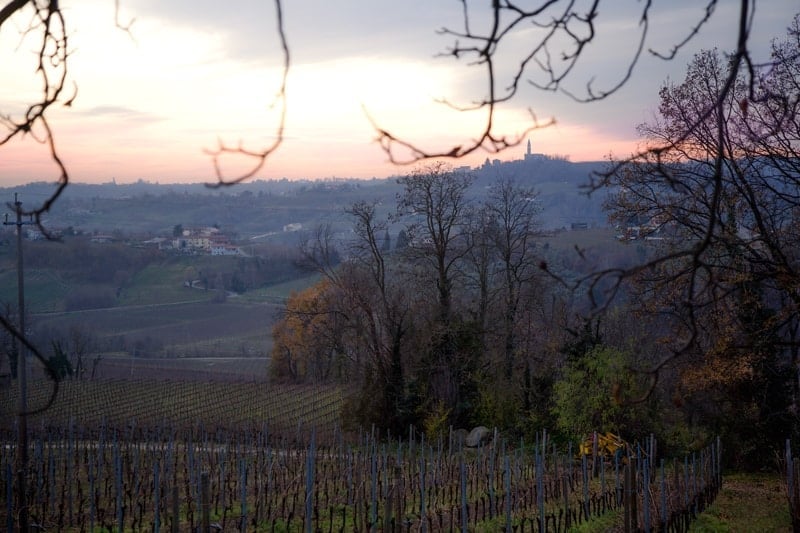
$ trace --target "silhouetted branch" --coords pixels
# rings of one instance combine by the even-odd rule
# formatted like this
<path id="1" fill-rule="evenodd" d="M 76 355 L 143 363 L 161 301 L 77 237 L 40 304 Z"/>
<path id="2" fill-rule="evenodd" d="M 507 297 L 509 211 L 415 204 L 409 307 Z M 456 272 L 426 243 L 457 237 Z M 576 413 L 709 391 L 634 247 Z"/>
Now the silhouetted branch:
<path id="1" fill-rule="evenodd" d="M 544 123 L 539 123 L 531 111 L 533 125 L 518 134 L 511 136 L 497 136 L 493 131 L 494 114 L 495 108 L 492 106 L 487 109 L 490 115 L 487 120 L 486 127 L 478 140 L 465 145 L 457 145 L 448 150 L 439 152 L 433 151 L 427 151 L 410 142 L 399 138 L 390 132 L 381 128 L 371 116 L 367 115 L 378 135 L 376 139 L 393 164 L 402 165 L 413 164 L 422 160 L 444 158 L 458 159 L 478 150 L 483 149 L 490 153 L 499 153 L 507 148 L 519 145 L 531 131 L 555 124 L 555 119 L 551 119 Z M 406 157 L 396 156 L 396 150 L 399 146 L 411 154 Z"/>
<path id="2" fill-rule="evenodd" d="M 275 0 L 277 24 L 277 29 L 283 56 L 283 67 L 281 85 L 270 107 L 278 106 L 280 110 L 280 115 L 273 142 L 268 146 L 260 150 L 246 149 L 241 142 L 235 147 L 227 145 L 220 140 L 216 149 L 206 151 L 212 158 L 217 182 L 207 186 L 214 188 L 233 185 L 244 181 L 255 175 L 264 165 L 268 157 L 277 150 L 283 141 L 287 108 L 286 99 L 287 80 L 290 67 L 290 56 L 287 38 L 285 32 L 281 0 Z M 247 171 L 231 178 L 227 178 L 221 165 L 220 158 L 226 155 L 241 156 L 256 161 Z"/>
<path id="3" fill-rule="evenodd" d="M 657 57 L 668 61 L 674 59 L 679 51 L 695 37 L 706 23 L 710 20 L 712 16 L 718 0 L 710 0 L 706 6 L 704 17 L 693 27 L 688 35 L 681 41 L 673 46 L 668 53 L 664 54 L 652 49 L 647 49 L 651 54 Z"/>
<path id="4" fill-rule="evenodd" d="M 55 189 L 41 204 L 19 214 L 31 218 L 45 237 L 52 240 L 54 236 L 43 226 L 42 218 L 59 198 L 69 183 L 69 174 L 56 146 L 55 137 L 48 120 L 49 111 L 57 102 L 69 108 L 77 94 L 77 86 L 73 84 L 73 93 L 64 100 L 64 94 L 68 73 L 69 46 L 65 20 L 57 0 L 11 0 L 0 11 L 0 27 L 14 15 L 22 13 L 29 5 L 33 11 L 30 21 L 21 36 L 35 35 L 39 39 L 36 54 L 37 67 L 34 74 L 39 78 L 42 89 L 38 100 L 30 103 L 20 117 L 0 111 L 0 129 L 5 129 L 5 133 L 0 135 L 0 147 L 27 136 L 46 147 L 50 158 L 57 170 Z M 59 390 L 59 378 L 49 362 L 33 344 L 4 317 L 0 314 L 0 324 L 44 365 L 47 375 L 53 384 L 49 399 L 44 405 L 34 410 L 18 414 L 22 416 L 38 414 L 49 408 L 54 402 Z"/>
<path id="5" fill-rule="evenodd" d="M 129 19 L 126 23 L 122 23 L 120 17 L 120 0 L 115 0 L 115 8 L 114 13 L 115 26 L 129 34 L 133 38 L 132 34 L 130 30 L 136 19 L 134 18 Z"/>
<path id="6" fill-rule="evenodd" d="M 58 175 L 54 192 L 40 205 L 23 213 L 33 217 L 44 235 L 51 236 L 41 224 L 41 216 L 48 211 L 61 194 L 69 181 L 68 173 L 58 152 L 53 134 L 47 118 L 50 108 L 61 100 L 67 79 L 69 50 L 67 33 L 63 14 L 57 1 L 13 0 L 0 9 L 0 27 L 15 14 L 22 13 L 29 5 L 33 10 L 33 15 L 23 35 L 39 35 L 39 42 L 36 55 L 37 61 L 36 76 L 41 80 L 42 90 L 39 100 L 30 104 L 20 117 L 0 112 L 0 127 L 6 130 L 5 134 L 0 135 L 0 147 L 16 139 L 28 136 L 37 142 L 46 146 L 51 160 L 56 166 Z M 72 96 L 62 103 L 66 106 L 70 106 L 78 90 L 75 88 Z"/>
<path id="7" fill-rule="evenodd" d="M 19 416 L 31 416 L 43 412 L 53 404 L 58 393 L 60 378 L 53 368 L 49 360 L 45 358 L 37 348 L 4 316 L 0 313 L 0 325 L 6 330 L 42 363 L 48 377 L 53 383 L 50 396 L 44 405 L 36 409 L 27 411 L 23 413 L 18 413 Z M 17 357 L 22 357 L 21 352 Z"/>
<path id="8" fill-rule="evenodd" d="M 667 246 L 642 264 L 629 268 L 594 272 L 572 285 L 587 287 L 592 297 L 599 286 L 605 291 L 603 302 L 591 301 L 599 313 L 627 282 L 639 290 L 636 297 L 646 312 L 656 312 L 668 318 L 673 327 L 671 354 L 649 369 L 639 369 L 656 377 L 661 369 L 687 354 L 696 363 L 722 350 L 743 350 L 752 354 L 759 334 L 784 347 L 792 344 L 783 337 L 800 307 L 800 271 L 796 253 L 798 236 L 794 229 L 800 202 L 797 192 L 799 164 L 797 147 L 800 126 L 792 116 L 800 100 L 800 71 L 797 60 L 800 43 L 800 16 L 796 16 L 789 30 L 789 42 L 773 44 L 773 63 L 753 65 L 746 44 L 752 18 L 747 2 L 742 3 L 737 51 L 721 60 L 716 52 L 705 52 L 696 56 L 682 84 L 665 86 L 661 93 L 660 121 L 639 128 L 652 145 L 596 175 L 590 190 L 615 186 L 619 191 L 611 204 L 613 216 L 622 221 L 632 216 L 663 219 L 658 224 L 674 228 L 665 238 Z M 742 298 L 764 315 L 754 321 L 742 316 Z"/>
<path id="9" fill-rule="evenodd" d="M 498 133 L 495 121 L 497 109 L 517 97 L 522 79 L 526 79 L 530 85 L 544 91 L 561 93 L 578 102 L 587 103 L 605 99 L 618 91 L 630 80 L 646 46 L 650 27 L 651 0 L 645 2 L 639 13 L 639 37 L 633 53 L 619 78 L 606 88 L 598 89 L 592 77 L 581 95 L 565 86 L 588 47 L 596 39 L 601 0 L 595 0 L 585 7 L 572 0 L 542 0 L 531 8 L 513 0 L 493 0 L 488 16 L 478 14 L 462 0 L 463 30 L 444 28 L 439 33 L 455 37 L 455 43 L 440 55 L 484 67 L 487 96 L 471 105 L 461 106 L 444 99 L 440 102 L 461 112 L 481 112 L 486 116 L 483 125 L 474 137 L 460 144 L 442 149 L 426 149 L 411 141 L 402 138 L 370 118 L 377 135 L 377 140 L 391 162 L 397 164 L 412 164 L 424 159 L 460 158 L 481 149 L 493 154 L 518 145 L 530 132 L 553 123 L 554 118 L 540 125 L 531 111 L 532 124 L 522 132 L 511 135 Z M 509 52 L 499 45 L 516 37 L 525 38 L 530 44 L 505 84 L 499 79 L 498 64 L 507 62 Z M 738 59 L 750 65 L 747 43 L 749 24 L 752 19 L 751 0 L 741 0 L 737 51 Z M 676 43 L 667 55 L 648 49 L 653 56 L 666 60 L 672 60 L 679 50 L 692 40 L 712 17 L 717 1 L 709 0 L 703 15 L 686 36 Z M 480 17 L 489 19 L 485 33 L 472 29 L 471 21 Z M 527 35 L 531 28 L 539 31 L 532 43 Z M 542 82 L 532 78 L 534 74 L 543 76 Z"/>

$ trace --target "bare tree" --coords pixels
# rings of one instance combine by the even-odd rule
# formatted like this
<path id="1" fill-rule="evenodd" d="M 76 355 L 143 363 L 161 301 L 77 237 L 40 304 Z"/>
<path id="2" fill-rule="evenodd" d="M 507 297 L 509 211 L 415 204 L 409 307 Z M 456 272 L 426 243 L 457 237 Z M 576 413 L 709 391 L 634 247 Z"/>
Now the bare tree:
<path id="1" fill-rule="evenodd" d="M 85 379 L 87 362 L 86 359 L 96 348 L 96 339 L 84 326 L 74 325 L 69 328 L 69 343 L 68 348 L 73 370 L 73 374 L 76 379 Z M 91 376 L 94 377 L 96 367 L 99 363 L 102 355 L 96 352 L 92 362 L 92 371 Z"/>
<path id="2" fill-rule="evenodd" d="M 790 365 L 792 388 L 797 396 L 797 318 L 800 307 L 800 263 L 797 218 L 800 211 L 798 152 L 797 108 L 800 103 L 800 19 L 794 18 L 786 39 L 773 44 L 773 63 L 766 70 L 742 70 L 744 56 L 740 50 L 722 58 L 716 50 L 699 53 L 690 65 L 683 82 L 662 87 L 658 119 L 639 128 L 650 148 L 635 159 L 614 165 L 604 181 L 620 189 L 610 208 L 620 224 L 633 219 L 660 239 L 649 260 L 630 269 L 617 269 L 595 274 L 585 280 L 592 283 L 613 277 L 612 293 L 624 280 L 635 279 L 649 311 L 659 313 L 674 327 L 670 343 L 673 353 L 650 369 L 654 385 L 660 370 L 678 360 L 708 365 L 717 359 L 747 366 Z M 775 349 L 790 356 L 790 361 L 773 361 Z M 771 349 L 765 350 L 764 339 L 770 339 Z"/>
<path id="3" fill-rule="evenodd" d="M 341 351 L 350 355 L 343 378 L 354 390 L 355 404 L 351 410 L 362 423 L 373 423 L 378 427 L 396 432 L 404 430 L 409 420 L 409 407 L 406 403 L 405 371 L 407 354 L 407 336 L 411 323 L 411 305 L 413 301 L 405 278 L 399 270 L 397 260 L 384 245 L 388 222 L 379 218 L 375 202 L 359 201 L 344 210 L 353 219 L 353 237 L 337 241 L 329 224 L 320 226 L 304 242 L 302 248 L 305 263 L 323 277 L 327 292 L 333 295 L 317 312 L 335 316 L 342 321 L 341 336 Z M 341 262 L 334 242 L 339 242 L 344 251 Z"/>
<path id="4" fill-rule="evenodd" d="M 412 259 L 428 264 L 436 277 L 435 282 L 439 307 L 439 319 L 446 328 L 449 323 L 452 310 L 452 291 L 456 278 L 460 276 L 459 263 L 467 253 L 467 228 L 470 205 L 466 192 L 474 179 L 468 174 L 456 171 L 444 163 L 437 162 L 416 170 L 398 181 L 404 188 L 398 199 L 398 215 L 410 219 L 405 229 L 410 241 L 406 252 Z"/>
<path id="5" fill-rule="evenodd" d="M 486 230 L 499 258 L 499 274 L 502 299 L 503 365 L 503 374 L 508 381 L 512 378 L 515 355 L 518 348 L 516 338 L 517 322 L 525 286 L 535 284 L 535 278 L 541 274 L 535 242 L 538 231 L 538 214 L 540 209 L 537 200 L 537 194 L 533 189 L 517 185 L 514 180 L 507 178 L 499 181 L 490 189 L 486 203 L 486 210 L 489 216 Z"/>
<path id="6" fill-rule="evenodd" d="M 489 333 L 492 326 L 490 322 L 492 306 L 496 298 L 496 289 L 494 285 L 498 258 L 497 250 L 493 245 L 491 236 L 488 229 L 491 223 L 491 215 L 487 206 L 483 205 L 476 208 L 469 218 L 469 223 L 465 232 L 468 253 L 464 257 L 466 284 L 472 286 L 476 292 L 475 303 L 475 310 L 476 320 L 480 328 L 482 350 L 487 350 Z"/>
<path id="7" fill-rule="evenodd" d="M 453 170 L 446 164 L 438 162 L 421 168 L 398 180 L 403 189 L 398 198 L 397 215 L 408 220 L 405 230 L 409 238 L 409 246 L 402 252 L 412 265 L 421 265 L 423 277 L 414 290 L 432 287 L 435 294 L 436 309 L 431 326 L 429 358 L 422 373 L 428 377 L 433 399 L 443 403 L 446 409 L 454 409 L 460 402 L 466 369 L 470 366 L 471 354 L 457 348 L 458 340 L 454 320 L 454 287 L 463 276 L 463 263 L 469 252 L 468 228 L 472 207 L 467 192 L 474 179 L 471 175 Z"/>
<path id="8" fill-rule="evenodd" d="M 383 244 L 381 233 L 387 233 L 387 221 L 378 220 L 375 203 L 357 202 L 346 211 L 354 218 L 354 230 L 356 238 L 351 244 L 347 272 L 351 274 L 353 300 L 357 302 L 367 329 L 378 386 L 377 392 L 381 394 L 383 407 L 377 412 L 381 417 L 380 426 L 396 432 L 403 431 L 409 419 L 409 408 L 406 397 L 407 336 L 411 325 L 411 305 L 413 300 L 408 294 L 408 288 L 402 275 L 397 267 L 397 262 Z"/>

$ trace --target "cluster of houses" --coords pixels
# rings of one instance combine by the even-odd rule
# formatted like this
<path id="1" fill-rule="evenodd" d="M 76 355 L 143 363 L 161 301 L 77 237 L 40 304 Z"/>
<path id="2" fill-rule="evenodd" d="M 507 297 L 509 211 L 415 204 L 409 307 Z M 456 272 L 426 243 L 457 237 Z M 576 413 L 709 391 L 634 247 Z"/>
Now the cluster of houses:
<path id="1" fill-rule="evenodd" d="M 221 232 L 217 227 L 201 227 L 182 230 L 181 234 L 170 239 L 166 238 L 155 238 L 145 242 L 146 245 L 157 245 L 160 249 L 176 251 L 189 254 L 203 254 L 219 256 L 232 256 L 244 255 L 240 248 L 230 243 L 229 237 Z"/>
<path id="2" fill-rule="evenodd" d="M 209 227 L 182 230 L 181 234 L 171 238 L 163 237 L 157 237 L 138 242 L 138 245 L 147 247 L 155 247 L 162 250 L 186 254 L 227 256 L 238 256 L 245 255 L 239 247 L 231 243 L 229 236 L 222 233 L 218 228 Z M 137 245 L 132 239 L 114 234 L 94 233 L 89 236 L 89 241 L 95 244 L 105 244 L 123 241 L 132 244 Z M 34 241 L 46 238 L 36 227 L 26 230 L 25 239 Z M 61 237 L 64 233 L 56 229 L 50 233 L 56 237 Z"/>

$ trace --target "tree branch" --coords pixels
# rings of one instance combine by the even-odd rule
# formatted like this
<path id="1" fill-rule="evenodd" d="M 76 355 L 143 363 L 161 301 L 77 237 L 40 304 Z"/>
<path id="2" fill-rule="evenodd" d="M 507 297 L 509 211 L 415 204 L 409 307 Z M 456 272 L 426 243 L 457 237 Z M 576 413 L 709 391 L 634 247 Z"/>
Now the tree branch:
<path id="1" fill-rule="evenodd" d="M 267 158 L 277 150 L 283 142 L 287 108 L 287 82 L 290 66 L 290 56 L 287 38 L 285 32 L 281 0 L 274 0 L 277 20 L 277 29 L 283 57 L 283 66 L 281 84 L 271 107 L 278 106 L 280 110 L 280 117 L 276 128 L 274 141 L 268 146 L 260 150 L 246 149 L 241 143 L 236 147 L 229 146 L 220 140 L 216 149 L 204 151 L 212 157 L 217 182 L 207 185 L 212 188 L 216 188 L 238 184 L 254 176 L 265 165 Z M 250 169 L 233 177 L 227 177 L 222 167 L 221 158 L 226 155 L 243 156 L 254 161 Z"/>

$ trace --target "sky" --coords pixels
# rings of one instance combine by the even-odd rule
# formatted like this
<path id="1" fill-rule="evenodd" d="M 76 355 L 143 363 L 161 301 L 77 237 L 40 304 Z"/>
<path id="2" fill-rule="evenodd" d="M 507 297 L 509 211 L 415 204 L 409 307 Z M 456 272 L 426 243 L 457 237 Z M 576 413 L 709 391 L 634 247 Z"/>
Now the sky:
<path id="1" fill-rule="evenodd" d="M 61 0 L 70 38 L 69 79 L 79 90 L 71 107 L 54 107 L 49 121 L 72 182 L 130 182 L 191 183 L 215 181 L 214 167 L 205 150 L 215 148 L 219 141 L 253 150 L 273 142 L 279 115 L 273 101 L 280 85 L 282 56 L 277 34 L 274 3 L 267 0 L 120 0 L 120 22 L 133 22 L 128 33 L 116 27 L 113 0 Z M 486 97 L 486 82 L 481 68 L 442 54 L 455 40 L 437 30 L 463 28 L 462 3 L 456 0 L 283 0 L 285 30 L 291 55 L 284 142 L 255 176 L 264 179 L 383 177 L 410 172 L 414 167 L 392 165 L 375 140 L 376 134 L 368 117 L 387 130 L 432 152 L 468 142 L 480 132 L 486 115 L 460 111 L 439 103 L 441 99 L 464 106 Z M 495 118 L 496 132 L 517 135 L 531 125 L 531 110 L 542 123 L 554 119 L 555 125 L 530 132 L 520 145 L 495 155 L 482 151 L 452 164 L 477 166 L 487 159 L 520 160 L 528 138 L 535 152 L 567 156 L 573 161 L 596 161 L 631 153 L 637 147 L 636 125 L 653 118 L 659 87 L 667 80 L 680 81 L 691 56 L 702 48 L 732 49 L 735 43 L 739 1 L 721 0 L 708 26 L 670 62 L 645 54 L 625 87 L 601 103 L 577 103 L 565 94 L 542 92 L 525 83 L 517 97 L 500 107 Z M 596 37 L 565 86 L 579 93 L 591 79 L 597 89 L 607 88 L 624 73 L 636 43 L 640 0 L 604 1 L 600 5 Z M 0 28 L 0 113 L 14 117 L 41 90 L 33 61 L 34 39 L 19 36 L 29 17 L 27 12 Z M 30 136 L 0 147 L 0 187 L 56 179 L 58 175 L 44 148 Z M 648 46 L 664 51 L 687 34 L 703 13 L 702 1 L 676 0 L 655 5 Z M 771 39 L 782 37 L 791 18 L 800 7 L 796 0 L 764 0 L 757 2 L 750 43 L 758 61 L 767 58 Z M 501 87 L 527 50 L 534 30 L 524 28 L 504 41 L 499 65 Z M 479 30 L 487 22 L 482 2 L 470 2 L 472 30 Z M 222 168 L 231 176 L 252 162 L 225 158 Z"/>

